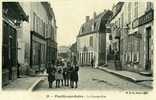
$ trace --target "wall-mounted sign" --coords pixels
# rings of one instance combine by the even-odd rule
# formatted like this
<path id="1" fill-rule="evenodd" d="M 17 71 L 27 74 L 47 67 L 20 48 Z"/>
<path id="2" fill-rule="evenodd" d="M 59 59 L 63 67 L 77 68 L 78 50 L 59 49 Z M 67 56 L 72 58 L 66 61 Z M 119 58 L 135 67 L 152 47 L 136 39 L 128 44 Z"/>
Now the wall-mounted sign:
<path id="1" fill-rule="evenodd" d="M 154 16 L 154 12 L 155 11 L 151 10 L 147 12 L 142 16 L 134 20 L 132 24 L 132 27 L 135 28 L 139 26 L 143 25 L 153 20 Z"/>

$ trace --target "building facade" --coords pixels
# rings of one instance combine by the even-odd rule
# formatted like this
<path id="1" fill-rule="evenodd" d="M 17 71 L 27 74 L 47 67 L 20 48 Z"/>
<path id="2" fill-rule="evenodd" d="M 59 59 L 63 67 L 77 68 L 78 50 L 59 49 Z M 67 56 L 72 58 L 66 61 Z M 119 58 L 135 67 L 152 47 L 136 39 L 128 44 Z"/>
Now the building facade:
<path id="1" fill-rule="evenodd" d="M 152 68 L 153 62 L 153 26 L 154 16 L 153 3 L 151 2 L 119 2 L 113 9 L 114 16 L 112 18 L 110 22 L 110 25 L 112 25 L 111 33 L 112 37 L 111 44 L 113 48 L 112 49 L 118 48 L 117 49 L 119 50 L 120 58 L 120 60 L 119 58 L 122 68 L 123 69 L 137 72 L 148 71 L 152 72 L 153 66 Z M 121 8 L 115 16 L 115 11 L 119 5 L 120 9 Z"/>
<path id="2" fill-rule="evenodd" d="M 57 52 L 56 33 L 56 23 L 55 16 L 53 10 L 48 2 L 21 2 L 22 7 L 25 8 L 26 11 L 29 16 L 29 23 L 23 23 L 23 29 L 25 41 L 25 56 L 24 56 L 26 61 L 30 67 L 31 68 L 36 72 L 43 70 L 48 65 L 46 64 L 51 64 L 53 60 L 55 60 L 57 56 Z"/>
<path id="3" fill-rule="evenodd" d="M 3 7 L 2 12 L 3 16 L 2 18 L 3 34 L 2 51 L 2 85 L 5 85 L 9 83 L 9 80 L 13 80 L 17 78 L 18 62 L 18 57 L 17 59 L 18 53 L 18 42 L 17 44 L 18 39 L 17 39 L 19 34 L 22 34 L 17 30 L 21 29 L 21 23 L 24 21 L 28 21 L 26 14 L 18 2 L 3 2 L 2 5 Z"/>
<path id="4" fill-rule="evenodd" d="M 78 59 L 78 63 L 81 65 L 91 65 L 91 61 L 93 58 L 94 62 L 96 68 L 98 65 L 102 65 L 106 63 L 106 32 L 107 34 L 105 24 L 106 24 L 109 17 L 111 16 L 112 12 L 108 10 L 103 12 L 98 15 L 97 16 L 95 12 L 93 15 L 93 18 L 91 19 L 89 19 L 89 16 L 86 16 L 86 22 L 82 25 L 80 29 L 79 34 L 77 37 L 77 43 Z"/>
<path id="5" fill-rule="evenodd" d="M 53 61 L 56 60 L 57 54 L 56 32 L 57 30 L 55 16 L 53 10 L 48 2 L 3 2 L 3 47 L 2 45 L 3 50 L 2 51 L 3 73 L 2 72 L 3 85 L 8 84 L 9 80 L 11 80 L 16 79 L 18 75 L 27 74 L 34 74 L 39 71 L 43 70 L 48 64 L 52 64 Z M 20 64 L 20 67 L 18 67 L 18 64 Z"/>

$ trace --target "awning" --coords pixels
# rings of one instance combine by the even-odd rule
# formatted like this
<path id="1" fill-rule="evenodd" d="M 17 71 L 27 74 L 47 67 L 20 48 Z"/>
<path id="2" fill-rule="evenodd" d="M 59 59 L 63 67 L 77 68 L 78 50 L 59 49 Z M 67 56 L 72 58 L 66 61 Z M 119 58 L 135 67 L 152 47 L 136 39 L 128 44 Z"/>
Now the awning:
<path id="1" fill-rule="evenodd" d="M 5 13 L 3 13 L 9 17 L 13 18 L 14 19 L 26 21 L 28 21 L 28 16 L 26 14 L 23 9 L 18 2 L 5 2 L 1 3 L 3 4 L 3 9 Z"/>

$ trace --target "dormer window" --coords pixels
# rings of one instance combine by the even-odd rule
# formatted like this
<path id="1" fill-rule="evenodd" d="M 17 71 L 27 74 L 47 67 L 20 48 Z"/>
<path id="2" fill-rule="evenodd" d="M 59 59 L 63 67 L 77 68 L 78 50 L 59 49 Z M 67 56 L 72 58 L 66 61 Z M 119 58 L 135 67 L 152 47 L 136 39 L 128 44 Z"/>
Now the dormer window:
<path id="1" fill-rule="evenodd" d="M 82 26 L 81 30 L 82 34 L 84 32 L 84 28 Z"/>
<path id="2" fill-rule="evenodd" d="M 152 9 L 153 9 L 153 3 L 151 2 L 147 2 L 147 9 L 146 7 L 147 11 L 148 11 Z"/>
<path id="3" fill-rule="evenodd" d="M 92 26 L 92 31 L 94 31 L 94 23 Z"/>
<path id="4" fill-rule="evenodd" d="M 96 26 L 96 22 L 94 22 L 92 26 L 92 31 L 94 31 Z"/>

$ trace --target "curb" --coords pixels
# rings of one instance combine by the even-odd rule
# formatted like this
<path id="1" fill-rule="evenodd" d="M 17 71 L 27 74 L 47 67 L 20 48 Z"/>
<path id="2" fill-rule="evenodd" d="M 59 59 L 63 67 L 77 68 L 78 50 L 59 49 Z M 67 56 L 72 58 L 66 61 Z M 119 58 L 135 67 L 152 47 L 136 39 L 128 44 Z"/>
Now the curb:
<path id="1" fill-rule="evenodd" d="M 41 77 L 43 78 L 38 79 L 28 90 L 29 91 L 34 91 L 37 86 L 47 78 Z"/>
<path id="2" fill-rule="evenodd" d="M 132 82 L 136 82 L 134 83 L 145 81 L 143 80 L 136 80 L 135 78 L 131 77 L 129 77 L 116 73 L 113 72 L 105 69 L 103 69 L 99 67 L 97 68 L 99 69 L 109 73 L 113 74 L 117 76 L 125 79 Z"/>

